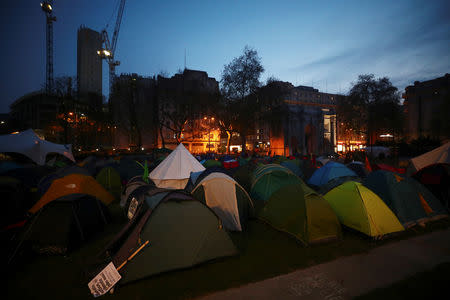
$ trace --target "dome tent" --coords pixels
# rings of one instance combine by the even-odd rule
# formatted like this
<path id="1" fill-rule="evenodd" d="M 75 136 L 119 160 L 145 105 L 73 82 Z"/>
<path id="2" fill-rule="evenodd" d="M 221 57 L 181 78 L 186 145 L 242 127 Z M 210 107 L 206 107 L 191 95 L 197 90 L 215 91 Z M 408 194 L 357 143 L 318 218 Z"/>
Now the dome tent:
<path id="1" fill-rule="evenodd" d="M 29 213 L 34 214 L 47 204 L 62 197 L 74 194 L 84 194 L 93 196 L 102 202 L 106 205 L 110 204 L 115 198 L 99 184 L 93 177 L 80 174 L 71 174 L 53 181 L 49 188 L 36 204 L 30 208 Z"/>
<path id="2" fill-rule="evenodd" d="M 364 233 L 369 236 L 374 237 L 385 235 L 394 232 L 403 231 L 404 229 L 397 218 L 394 214 L 377 195 L 360 183 L 352 181 L 349 181 L 328 192 L 324 197 L 332 207 L 342 224 L 346 226 Z"/>
<path id="3" fill-rule="evenodd" d="M 442 216 L 446 216 L 447 212 L 438 199 L 422 185 L 414 179 L 408 177 L 404 178 L 392 172 L 378 170 L 370 173 L 363 183 L 367 187 L 377 194 L 396 215 L 402 224 L 406 227 L 426 221 L 431 218 L 438 218 Z"/>
<path id="4" fill-rule="evenodd" d="M 106 248 L 106 253 L 111 254 L 114 265 L 119 266 L 128 259 L 131 253 L 133 253 L 147 241 L 150 242 L 121 269 L 121 278 L 120 285 L 149 276 L 172 270 L 186 268 L 220 257 L 235 255 L 237 251 L 227 232 L 223 228 L 221 222 L 211 209 L 202 203 L 196 200 L 189 194 L 183 191 L 157 188 L 153 189 L 136 196 L 137 208 L 132 218 L 120 232 L 109 244 Z"/>
<path id="5" fill-rule="evenodd" d="M 258 205 L 259 209 L 256 213 L 258 218 L 266 222 L 278 230 L 283 231 L 292 235 L 306 245 L 311 244 L 324 242 L 332 240 L 339 239 L 341 235 L 340 225 L 336 216 L 328 203 L 319 195 L 302 183 L 298 182 L 299 183 L 289 184 L 282 187 L 270 195 L 268 199 L 264 200 L 260 199 L 255 201 L 264 201 Z"/>
<path id="6" fill-rule="evenodd" d="M 327 183 L 331 180 L 340 177 L 349 176 L 354 177 L 358 177 L 356 173 L 351 170 L 344 165 L 339 163 L 330 161 L 325 165 L 314 172 L 311 177 L 308 181 L 308 184 L 319 187 Z"/>
<path id="7" fill-rule="evenodd" d="M 192 195 L 198 200 L 205 204 L 213 210 L 222 221 L 223 224 L 226 229 L 234 231 L 242 231 L 242 227 L 246 223 L 248 218 L 253 214 L 253 204 L 248 194 L 234 179 L 223 173 L 216 172 L 210 174 L 198 183 L 192 192 Z"/>
<path id="8" fill-rule="evenodd" d="M 164 188 L 181 189 L 185 188 L 190 176 L 190 172 L 196 172 L 206 170 L 190 153 L 181 142 L 175 150 L 170 153 L 149 175 L 149 178 L 154 182 L 157 187 Z"/>
<path id="9" fill-rule="evenodd" d="M 323 198 L 311 189 L 305 185 L 301 179 L 293 174 L 287 169 L 279 165 L 266 165 L 258 168 L 255 172 L 251 193 L 254 202 L 257 217 L 279 230 L 290 234 L 305 244 L 317 243 L 339 238 L 341 234 L 339 223 L 336 216 L 331 208 Z"/>

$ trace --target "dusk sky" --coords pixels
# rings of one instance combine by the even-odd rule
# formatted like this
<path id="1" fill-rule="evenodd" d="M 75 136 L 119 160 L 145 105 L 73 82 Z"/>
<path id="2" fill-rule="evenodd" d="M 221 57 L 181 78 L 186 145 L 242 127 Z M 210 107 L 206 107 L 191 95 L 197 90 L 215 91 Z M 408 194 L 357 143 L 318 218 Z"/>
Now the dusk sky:
<path id="1" fill-rule="evenodd" d="M 116 57 L 121 63 L 115 73 L 137 73 L 144 76 L 152 76 L 162 72 L 170 76 L 184 67 L 184 54 L 186 49 L 186 68 L 205 71 L 219 81 L 224 65 L 241 54 L 246 44 L 257 50 L 265 70 L 260 81 L 264 81 L 270 76 L 299 85 L 313 86 L 321 91 L 335 93 L 346 93 L 359 74 L 373 73 L 377 77 L 388 76 L 401 91 L 416 80 L 422 81 L 442 76 L 450 71 L 450 0 L 438 1 L 320 1 L 210 0 L 171 0 L 161 1 L 127 0 L 117 45 Z M 40 7 L 38 0 L 3 1 L 0 22 L 1 60 L 0 83 L 0 112 L 5 113 L 9 111 L 9 105 L 21 95 L 41 89 L 45 81 L 45 16 Z M 55 0 L 53 7 L 57 20 L 54 24 L 54 76 L 76 76 L 77 30 L 82 24 L 100 32 L 109 21 L 108 31 L 111 36 L 115 22 L 118 0 Z M 103 92 L 107 94 L 108 82 L 107 66 L 105 62 L 103 70 L 104 77 Z"/>

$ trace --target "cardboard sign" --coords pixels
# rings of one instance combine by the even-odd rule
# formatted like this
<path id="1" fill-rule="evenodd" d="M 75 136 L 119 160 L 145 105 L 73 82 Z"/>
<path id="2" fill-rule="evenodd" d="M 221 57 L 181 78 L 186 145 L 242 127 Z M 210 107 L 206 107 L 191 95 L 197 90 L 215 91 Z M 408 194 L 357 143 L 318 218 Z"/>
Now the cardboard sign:
<path id="1" fill-rule="evenodd" d="M 112 262 L 111 262 L 93 279 L 89 283 L 88 285 L 91 292 L 94 297 L 98 297 L 106 293 L 121 279 L 121 275 L 120 275 Z"/>
<path id="2" fill-rule="evenodd" d="M 138 202 L 136 198 L 134 197 L 133 197 L 130 204 L 127 215 L 129 220 L 131 220 L 136 212 L 138 206 Z"/>

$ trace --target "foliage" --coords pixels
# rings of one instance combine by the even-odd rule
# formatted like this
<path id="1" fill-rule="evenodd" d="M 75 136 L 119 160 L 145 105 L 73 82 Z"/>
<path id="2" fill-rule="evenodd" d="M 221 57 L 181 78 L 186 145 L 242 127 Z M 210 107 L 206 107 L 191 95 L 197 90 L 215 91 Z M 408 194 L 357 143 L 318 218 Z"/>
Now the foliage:
<path id="1" fill-rule="evenodd" d="M 257 100 L 255 93 L 260 85 L 259 79 L 264 70 L 256 50 L 250 48 L 246 46 L 243 51 L 242 55 L 232 60 L 229 64 L 224 66 L 221 82 L 222 102 L 220 106 L 222 110 L 220 114 L 220 119 L 223 129 L 231 139 L 230 132 L 234 131 L 239 132 L 242 140 L 242 148 L 245 152 L 246 136 L 254 125 L 255 109 L 257 104 Z"/>
<path id="2" fill-rule="evenodd" d="M 393 86 L 389 79 L 386 77 L 375 79 L 374 74 L 368 75 L 359 75 L 358 80 L 352 87 L 348 95 L 338 97 L 337 102 L 337 113 L 340 123 L 343 123 L 343 127 L 358 134 L 366 134 L 370 137 L 376 133 L 384 132 L 382 131 L 397 133 L 401 131 L 402 127 L 402 114 L 399 102 L 400 96 L 397 88 Z"/>
<path id="3" fill-rule="evenodd" d="M 266 85 L 258 89 L 257 93 L 258 101 L 258 105 L 260 109 L 260 117 L 261 121 L 265 122 L 270 126 L 270 131 L 276 135 L 280 133 L 282 129 L 283 121 L 288 111 L 286 106 L 284 103 L 284 97 L 293 87 L 292 83 L 287 82 L 283 82 L 272 77 L 270 77 L 267 81 Z"/>

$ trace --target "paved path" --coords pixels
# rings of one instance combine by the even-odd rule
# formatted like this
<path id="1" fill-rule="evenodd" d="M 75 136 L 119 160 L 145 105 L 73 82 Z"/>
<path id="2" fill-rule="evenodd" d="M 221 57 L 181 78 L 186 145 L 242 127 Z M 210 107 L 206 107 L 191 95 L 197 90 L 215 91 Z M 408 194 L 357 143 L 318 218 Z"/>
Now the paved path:
<path id="1" fill-rule="evenodd" d="M 428 270 L 441 263 L 450 261 L 450 228 L 443 231 L 439 231 L 406 240 L 395 242 L 376 248 L 365 254 L 355 255 L 336 259 L 336 260 L 262 281 L 208 295 L 198 299 L 205 300 L 222 300 L 229 299 L 238 300 L 259 299 L 263 300 L 274 299 L 317 299 L 336 300 L 347 299 L 364 294 L 376 288 L 386 286 L 420 272 Z"/>

